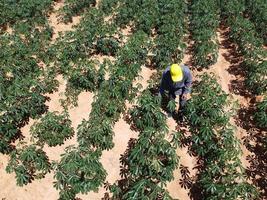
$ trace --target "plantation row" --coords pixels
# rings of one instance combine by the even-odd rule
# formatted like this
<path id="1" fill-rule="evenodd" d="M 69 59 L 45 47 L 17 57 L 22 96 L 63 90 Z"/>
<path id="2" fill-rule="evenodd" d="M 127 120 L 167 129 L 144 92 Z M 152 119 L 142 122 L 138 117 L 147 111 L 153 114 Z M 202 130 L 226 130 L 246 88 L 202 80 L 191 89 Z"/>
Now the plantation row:
<path id="1" fill-rule="evenodd" d="M 264 41 L 266 45 L 267 43 L 267 15 L 266 11 L 267 7 L 266 1 L 262 0 L 254 0 L 256 1 L 250 0 L 245 0 L 245 4 L 246 8 L 245 12 L 249 17 L 249 18 L 254 24 L 256 29 L 259 34 L 259 35 Z"/>
<path id="2" fill-rule="evenodd" d="M 198 168 L 200 168 L 196 182 L 199 187 L 199 191 L 202 199 L 216 200 L 217 199 L 256 199 L 258 194 L 255 188 L 246 181 L 245 170 L 242 166 L 240 159 L 241 153 L 240 143 L 234 135 L 234 128 L 230 125 L 229 120 L 230 116 L 228 111 L 225 110 L 229 103 L 227 100 L 227 95 L 224 93 L 214 77 L 204 74 L 199 82 L 195 86 L 195 91 L 190 102 L 186 108 L 186 114 L 190 127 L 192 146 L 192 150 L 198 156 L 200 165 Z"/>
<path id="3" fill-rule="evenodd" d="M 216 63 L 218 55 L 218 44 L 216 31 L 219 26 L 219 6 L 217 1 L 211 0 L 206 0 L 202 1 L 198 0 L 192 0 L 191 11 L 190 26 L 193 42 L 194 40 L 193 49 L 193 57 L 194 65 L 202 67 L 207 67 L 215 63 Z"/>
<path id="4" fill-rule="evenodd" d="M 178 158 L 175 151 L 176 147 L 174 141 L 171 143 L 164 138 L 168 132 L 168 128 L 166 124 L 166 117 L 160 108 L 160 99 L 155 97 L 148 89 L 144 91 L 138 99 L 138 104 L 133 109 L 129 111 L 131 122 L 140 132 L 138 139 L 130 141 L 128 149 L 121 159 L 122 168 L 121 169 L 122 181 L 124 182 L 123 186 L 114 184 L 109 187 L 115 199 L 132 199 L 130 200 L 139 199 L 172 199 L 166 189 L 165 190 L 167 182 L 174 179 L 173 172 L 178 167 Z"/>
<path id="5" fill-rule="evenodd" d="M 263 41 L 258 37 L 255 29 L 253 24 L 247 19 L 242 16 L 242 12 L 244 12 L 244 5 L 243 5 L 237 1 L 233 1 L 223 4 L 222 9 L 224 14 L 227 22 L 231 28 L 230 35 L 231 40 L 238 45 L 237 50 L 244 58 L 242 65 L 246 72 L 246 78 L 245 82 L 251 93 L 256 94 L 266 94 L 267 90 L 267 80 L 266 78 L 267 74 L 267 70 L 266 51 L 263 50 L 262 45 Z M 263 101 L 258 107 L 255 117 L 260 127 L 266 127 L 267 123 L 267 119 L 264 117 L 266 112 L 267 106 Z"/>

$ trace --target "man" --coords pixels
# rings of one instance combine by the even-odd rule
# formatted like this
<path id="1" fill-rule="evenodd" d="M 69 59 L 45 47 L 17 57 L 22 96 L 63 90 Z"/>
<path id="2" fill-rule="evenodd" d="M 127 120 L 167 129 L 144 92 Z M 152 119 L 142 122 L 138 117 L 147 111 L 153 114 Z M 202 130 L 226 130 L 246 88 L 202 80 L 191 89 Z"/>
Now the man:
<path id="1" fill-rule="evenodd" d="M 172 65 L 167 67 L 163 73 L 163 74 L 160 86 L 160 95 L 164 98 L 170 100 L 175 100 L 176 106 L 176 112 L 177 112 L 183 109 L 185 105 L 191 91 L 192 81 L 192 77 L 191 72 L 187 66 L 182 64 L 180 65 L 176 64 L 172 64 Z"/>

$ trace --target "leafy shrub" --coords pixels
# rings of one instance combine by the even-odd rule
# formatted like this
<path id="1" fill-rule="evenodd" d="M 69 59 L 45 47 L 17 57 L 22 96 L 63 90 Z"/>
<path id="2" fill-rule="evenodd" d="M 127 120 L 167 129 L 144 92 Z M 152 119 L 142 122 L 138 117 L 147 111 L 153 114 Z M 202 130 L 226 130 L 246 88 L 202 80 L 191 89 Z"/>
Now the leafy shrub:
<path id="1" fill-rule="evenodd" d="M 1 12 L 0 15 L 0 25 L 2 25 L 6 23 L 13 23 L 17 21 L 30 20 L 34 21 L 34 20 L 42 18 L 46 12 L 50 10 L 53 2 L 53 0 L 22 0 L 20 1 L 7 1 L 1 2 L 0 7 Z"/>
<path id="2" fill-rule="evenodd" d="M 95 68 L 94 63 L 91 62 L 86 60 L 82 60 L 77 62 L 77 67 L 70 70 L 67 86 L 68 87 L 75 88 L 73 89 L 77 90 L 94 91 L 96 89 L 97 85 L 97 79 L 98 79 L 97 75 L 97 71 Z"/>
<path id="3" fill-rule="evenodd" d="M 0 103 L 0 137 L 2 141 L 0 151 L 6 153 L 9 148 L 10 151 L 10 143 L 14 141 L 20 137 L 20 128 L 24 126 L 28 122 L 29 118 L 35 119 L 39 117 L 48 110 L 45 102 L 49 99 L 44 95 L 47 93 L 51 93 L 57 89 L 58 85 L 58 81 L 55 80 L 55 71 L 48 65 L 45 70 L 38 65 L 39 59 L 34 57 L 34 53 L 28 43 L 21 39 L 19 36 L 6 34 L 7 35 L 1 35 L 0 54 L 0 66 L 1 64 L 0 72 L 1 76 L 0 81 L 1 88 Z"/>
<path id="4" fill-rule="evenodd" d="M 31 146 L 24 146 L 23 148 L 12 151 L 10 155 L 10 159 L 6 168 L 6 171 L 9 173 L 15 172 L 16 176 L 17 183 L 20 187 L 29 183 L 34 179 L 40 179 L 44 177 L 46 173 L 50 172 L 50 168 L 51 168 L 48 157 L 47 156 L 45 152 L 41 149 L 34 145 L 29 145 Z"/>
<path id="5" fill-rule="evenodd" d="M 168 128 L 167 129 L 166 122 L 166 116 L 161 112 L 160 107 L 160 99 L 153 96 L 151 94 L 149 90 L 146 90 L 146 91 L 142 93 L 142 95 L 138 100 L 138 105 L 134 106 L 134 108 L 129 111 L 132 123 L 137 127 L 139 131 L 143 131 L 148 127 L 153 127 L 153 129 L 166 132 Z"/>
<path id="6" fill-rule="evenodd" d="M 259 127 L 266 128 L 267 128 L 267 97 L 265 97 L 263 101 L 257 104 L 257 111 L 254 116 L 255 119 Z"/>
<path id="7" fill-rule="evenodd" d="M 267 15 L 266 11 L 267 9 L 267 5 L 265 0 L 246 0 L 245 2 L 246 8 L 246 12 L 249 16 L 250 20 L 254 23 L 257 31 L 264 40 L 266 45 L 267 43 Z"/>
<path id="8" fill-rule="evenodd" d="M 47 144 L 50 146 L 62 145 L 66 139 L 71 138 L 74 134 L 74 130 L 71 126 L 71 121 L 68 116 L 67 113 L 60 114 L 57 112 L 49 112 L 42 118 L 41 118 L 40 122 L 35 122 L 31 128 L 31 133 L 34 138 L 38 140 L 38 143 L 42 144 Z"/>
<path id="9" fill-rule="evenodd" d="M 119 41 L 114 38 L 101 38 L 97 40 L 96 48 L 98 52 L 103 54 L 105 55 L 114 56 L 116 53 L 119 47 Z"/>
<path id="10" fill-rule="evenodd" d="M 185 17 L 187 10 L 187 6 L 184 1 L 180 1 L 172 0 L 167 2 L 162 0 L 158 1 L 159 15 L 156 27 L 156 31 L 158 35 L 155 39 L 155 46 L 153 49 L 153 54 L 155 55 L 152 59 L 153 63 L 160 69 L 166 68 L 167 65 L 174 62 L 178 62 L 182 57 L 184 50 L 186 46 L 183 40 L 185 32 L 186 26 L 186 17 Z"/>
<path id="11" fill-rule="evenodd" d="M 190 124 L 190 130 L 192 134 L 192 147 L 194 151 L 199 157 L 203 163 L 198 176 L 197 184 L 199 185 L 201 193 L 201 198 L 206 199 L 257 199 L 257 192 L 255 188 L 247 182 L 245 175 L 245 171 L 241 164 L 240 157 L 241 151 L 239 142 L 235 137 L 233 128 L 229 123 L 229 111 L 226 111 L 227 101 L 227 96 L 216 81 L 215 77 L 205 74 L 200 77 L 200 81 L 194 88 L 197 92 L 192 94 L 192 98 L 188 103 L 186 109 L 186 115 Z"/>
<path id="12" fill-rule="evenodd" d="M 213 64 L 217 61 L 218 53 L 218 44 L 216 30 L 219 25 L 219 9 L 217 1 L 209 0 L 201 1 L 197 0 L 193 0 L 191 7 L 191 19 L 190 23 L 192 38 L 194 41 L 193 47 L 193 51 L 194 65 L 202 67 L 207 67 Z"/>
<path id="13" fill-rule="evenodd" d="M 233 42 L 237 44 L 237 52 L 244 56 L 244 60 L 243 64 L 246 74 L 246 78 L 245 82 L 247 86 L 253 94 L 263 94 L 266 90 L 266 77 L 267 73 L 266 68 L 266 61 L 264 60 L 266 56 L 266 52 L 262 49 L 263 42 L 262 38 L 260 38 L 257 32 L 254 24 L 248 19 L 243 16 L 243 12 L 245 11 L 245 2 L 235 1 L 228 1 L 225 3 L 221 3 L 221 7 L 223 15 L 226 19 L 227 24 L 231 27 L 230 32 L 230 38 Z"/>
<path id="14" fill-rule="evenodd" d="M 164 139 L 164 134 L 161 134 L 151 127 L 147 125 L 147 128 L 143 131 L 141 133 L 133 149 L 129 153 L 127 161 L 131 175 L 132 175 L 134 180 L 140 178 L 148 178 L 156 182 L 158 181 L 163 182 L 171 181 L 173 178 L 173 172 L 176 168 L 178 164 L 178 158 L 176 154 L 175 150 L 171 145 L 171 143 Z"/>
<path id="15" fill-rule="evenodd" d="M 67 0 L 64 2 L 64 6 L 60 9 L 61 14 L 62 12 L 62 16 L 61 20 L 66 23 L 68 22 L 72 22 L 72 17 L 77 15 L 81 13 L 85 8 L 89 8 L 90 5 L 95 6 L 96 4 L 96 0 Z"/>
<path id="16" fill-rule="evenodd" d="M 55 188 L 60 191 L 60 198 L 65 200 L 70 199 L 74 199 L 75 195 L 79 193 L 85 194 L 90 191 L 96 192 L 98 189 L 104 182 L 107 175 L 102 165 L 99 161 L 101 154 L 99 151 L 94 151 L 87 148 L 78 148 L 71 146 L 66 148 L 65 152 L 62 157 L 59 163 L 55 163 L 54 167 L 55 169 L 55 174 L 54 176 L 56 180 L 54 183 Z"/>

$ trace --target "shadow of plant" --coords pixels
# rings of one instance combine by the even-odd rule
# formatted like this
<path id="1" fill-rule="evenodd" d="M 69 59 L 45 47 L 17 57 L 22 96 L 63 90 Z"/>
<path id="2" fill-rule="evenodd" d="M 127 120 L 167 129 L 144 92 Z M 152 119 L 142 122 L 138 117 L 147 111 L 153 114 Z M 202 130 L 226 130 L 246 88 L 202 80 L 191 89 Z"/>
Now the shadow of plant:
<path id="1" fill-rule="evenodd" d="M 266 179 L 267 175 L 267 153 L 266 155 L 267 144 L 266 137 L 267 139 L 266 129 L 257 127 L 256 123 L 253 117 L 256 111 L 255 104 L 256 102 L 255 97 L 247 88 L 245 84 L 246 73 L 246 69 L 243 63 L 243 57 L 237 51 L 237 46 L 229 40 L 229 29 L 221 25 L 221 31 L 224 39 L 221 44 L 227 51 L 227 53 L 223 54 L 224 58 L 231 64 L 228 70 L 228 72 L 236 77 L 230 84 L 230 92 L 250 99 L 250 103 L 248 107 L 241 107 L 237 112 L 237 114 L 234 118 L 236 125 L 248 131 L 248 135 L 242 138 L 242 141 L 245 146 L 251 153 L 251 155 L 248 155 L 246 159 L 249 161 L 250 166 L 246 169 L 246 173 L 255 186 L 257 186 L 260 190 L 261 199 L 267 199 L 267 183 Z"/>

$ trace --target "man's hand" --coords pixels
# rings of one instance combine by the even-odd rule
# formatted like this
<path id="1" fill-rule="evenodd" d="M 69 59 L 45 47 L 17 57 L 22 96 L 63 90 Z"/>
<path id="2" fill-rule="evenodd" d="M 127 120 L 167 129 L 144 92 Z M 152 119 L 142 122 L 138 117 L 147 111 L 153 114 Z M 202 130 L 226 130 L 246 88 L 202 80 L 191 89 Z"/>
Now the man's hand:
<path id="1" fill-rule="evenodd" d="M 188 94 L 183 94 L 182 97 L 183 100 L 187 100 L 191 98 L 191 97 L 190 93 L 186 93 Z"/>
<path id="2" fill-rule="evenodd" d="M 182 96 L 182 100 L 187 100 L 188 98 L 188 94 L 183 94 Z"/>

